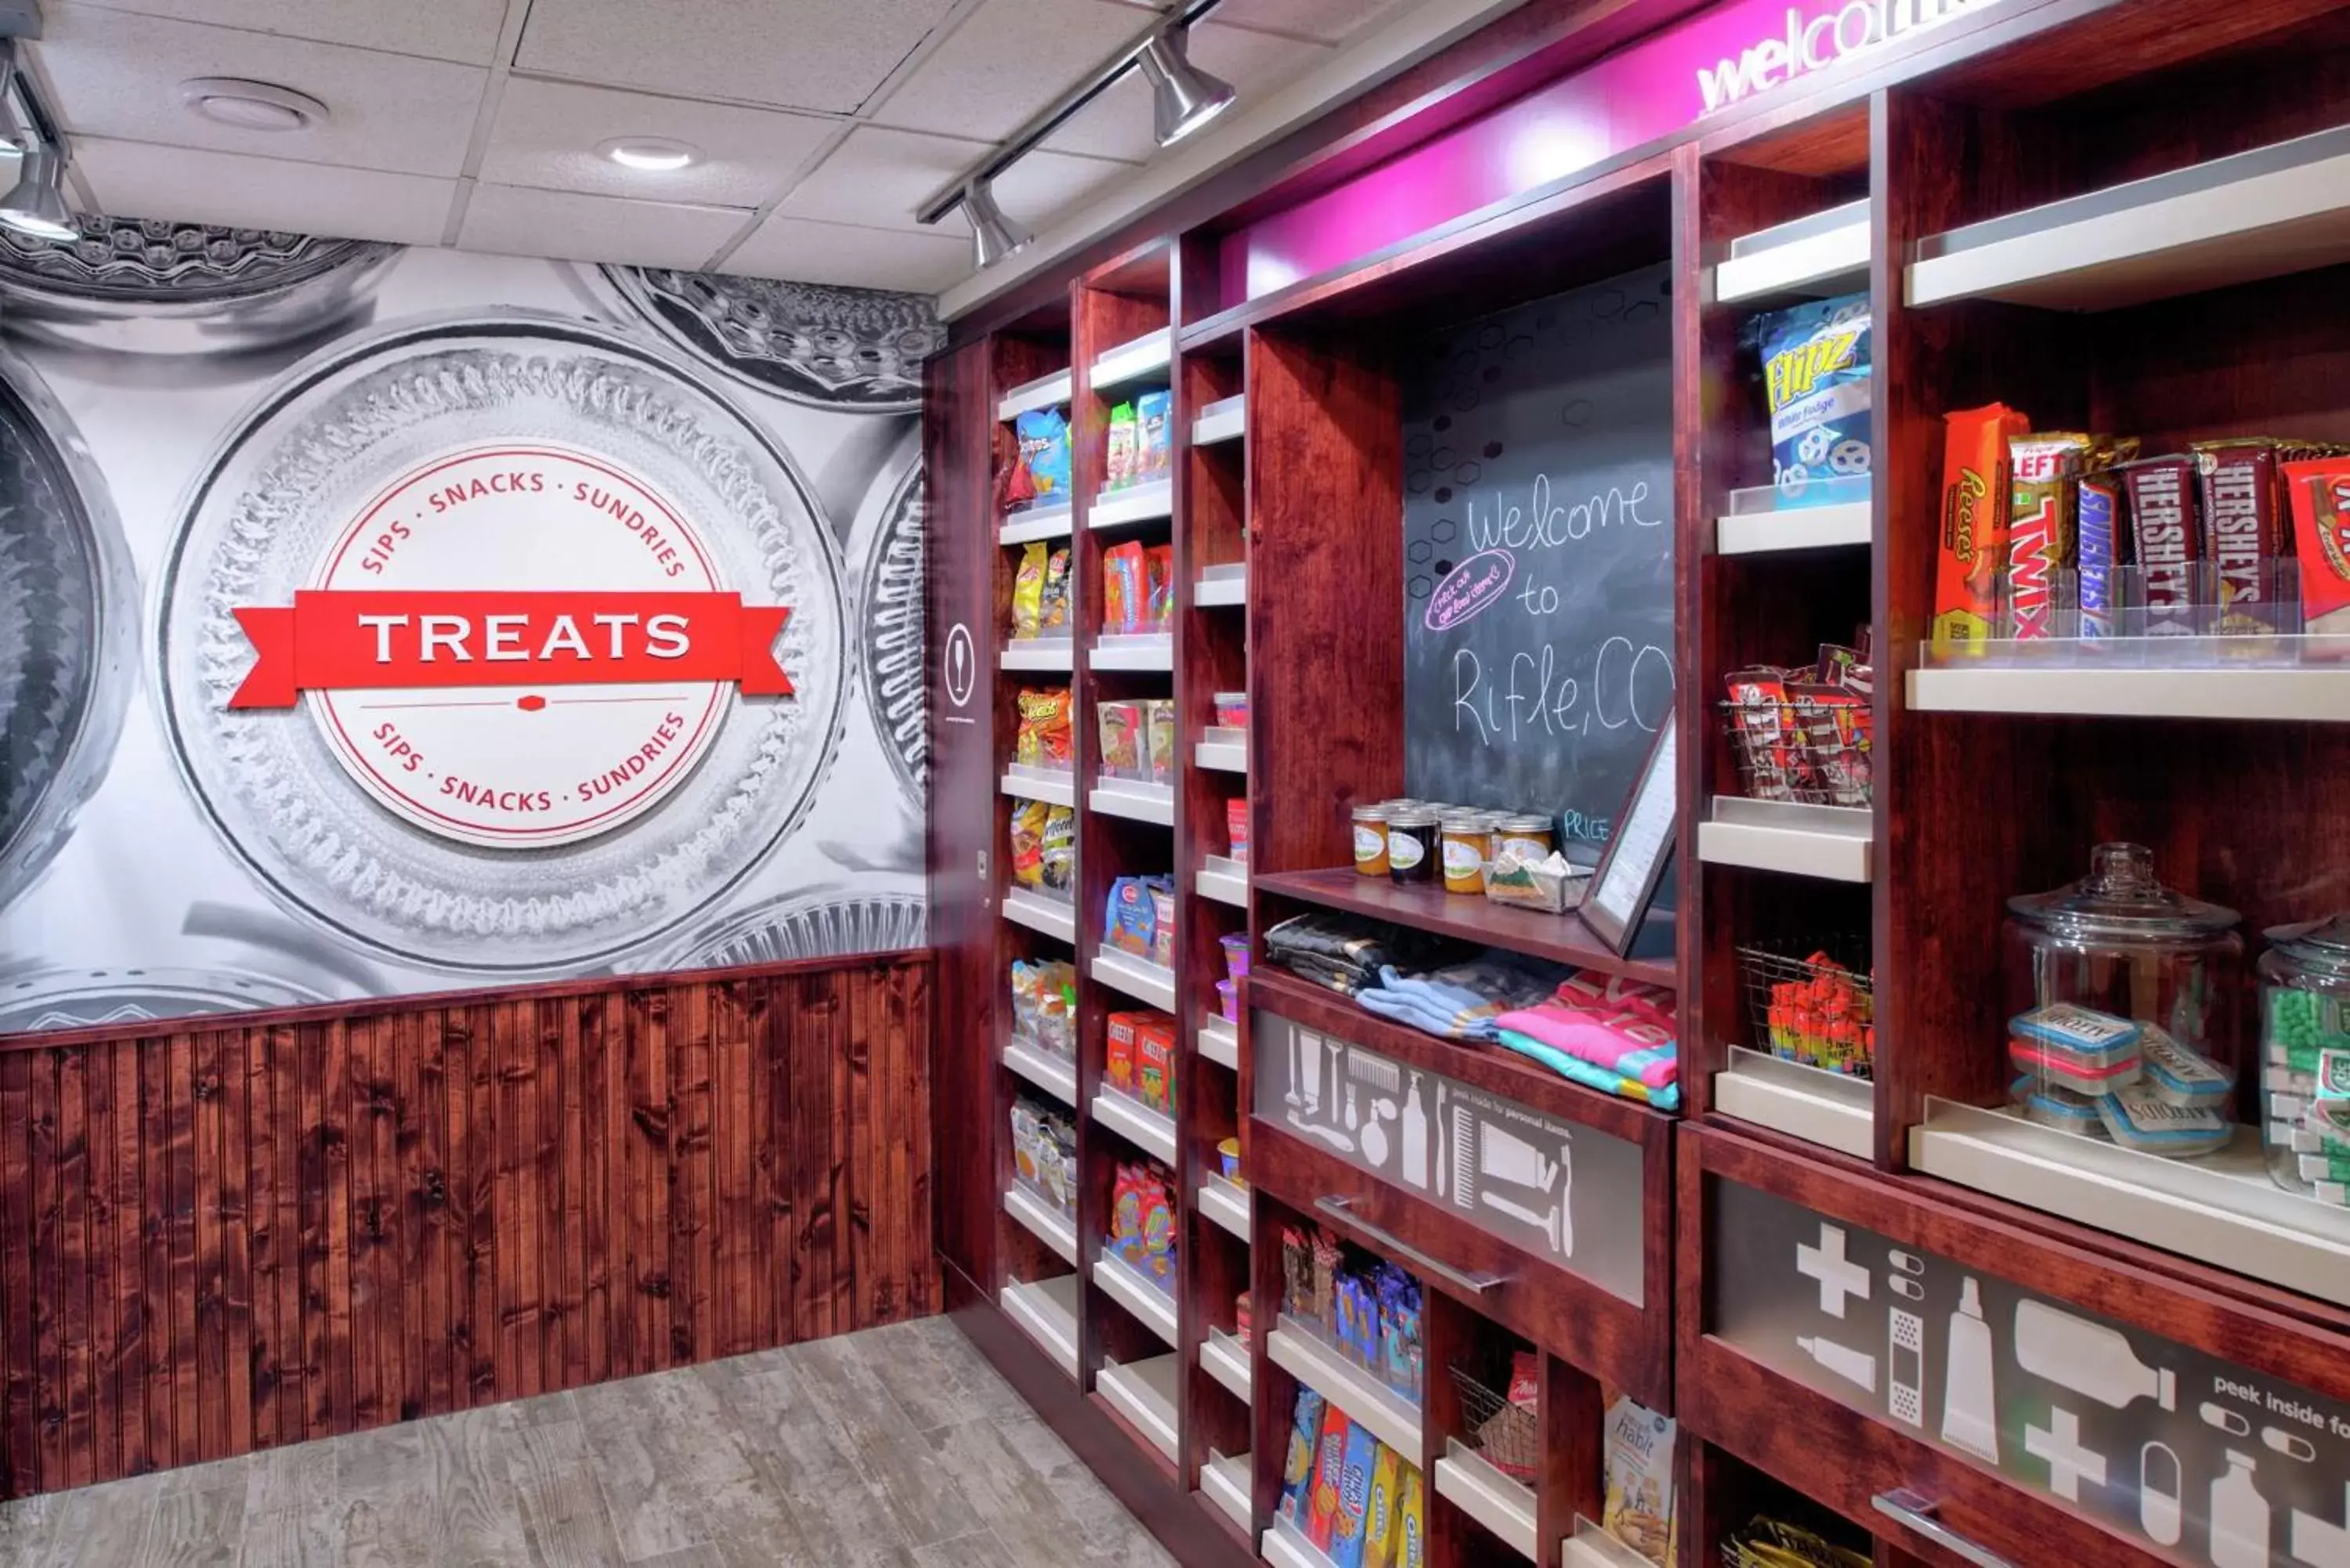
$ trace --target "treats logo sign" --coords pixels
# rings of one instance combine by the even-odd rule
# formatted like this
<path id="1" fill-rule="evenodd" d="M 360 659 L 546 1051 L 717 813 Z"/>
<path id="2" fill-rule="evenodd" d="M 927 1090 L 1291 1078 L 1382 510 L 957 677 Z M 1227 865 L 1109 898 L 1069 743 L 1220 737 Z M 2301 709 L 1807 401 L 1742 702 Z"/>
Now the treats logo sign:
<path id="1" fill-rule="evenodd" d="M 336 760 L 379 803 L 424 831 L 465 844 L 512 848 L 561 845 L 610 831 L 649 812 L 693 770 L 736 697 L 789 697 L 793 686 L 773 654 L 789 609 L 745 605 L 728 587 L 692 524 L 645 483 L 606 458 L 559 446 L 503 446 L 445 452 L 424 462 L 380 493 L 325 550 L 313 587 L 297 591 L 292 607 L 243 607 L 235 613 L 258 658 L 229 700 L 231 709 L 289 708 L 303 701 Z"/>
<path id="2" fill-rule="evenodd" d="M 1790 5 L 1784 13 L 1785 35 L 1763 37 L 1731 58 L 1695 69 L 1705 113 L 1712 113 L 1760 93 L 1866 54 L 1897 38 L 1938 26 L 1995 0 L 1845 0 L 1807 14 L 1804 8 Z"/>

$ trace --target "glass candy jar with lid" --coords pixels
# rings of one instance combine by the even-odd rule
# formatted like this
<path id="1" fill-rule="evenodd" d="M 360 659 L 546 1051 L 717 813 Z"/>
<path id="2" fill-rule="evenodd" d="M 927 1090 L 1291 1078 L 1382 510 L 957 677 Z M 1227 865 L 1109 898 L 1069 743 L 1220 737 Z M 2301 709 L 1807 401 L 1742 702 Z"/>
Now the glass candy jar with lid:
<path id="1" fill-rule="evenodd" d="M 2269 945 L 2260 961 L 2262 1015 L 2261 1072 L 2263 1140 L 2270 1174 L 2280 1185 L 2340 1206 L 2350 1206 L 2350 914 L 2339 914 L 2324 920 L 2272 929 L 2265 933 Z"/>
<path id="2" fill-rule="evenodd" d="M 2005 933 L 2010 1012 L 2004 1049 L 2013 1103 L 2030 1118 L 2157 1155 L 2186 1158 L 2225 1145 L 2239 1055 L 2235 1025 L 2243 948 L 2234 910 L 2188 897 L 2161 884 L 2145 846 L 2105 843 L 2093 850 L 2087 877 L 2051 892 L 2012 898 Z"/>

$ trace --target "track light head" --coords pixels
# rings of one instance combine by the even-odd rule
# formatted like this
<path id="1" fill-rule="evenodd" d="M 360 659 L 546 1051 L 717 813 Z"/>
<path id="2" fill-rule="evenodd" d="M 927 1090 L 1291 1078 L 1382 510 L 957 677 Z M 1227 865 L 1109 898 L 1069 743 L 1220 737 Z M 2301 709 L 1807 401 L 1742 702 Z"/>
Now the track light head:
<path id="1" fill-rule="evenodd" d="M 1153 91 L 1156 141 L 1162 147 L 1171 146 L 1208 123 L 1233 103 L 1237 95 L 1232 85 L 1191 64 L 1188 58 L 1188 26 L 1170 26 L 1149 37 L 1136 57 Z"/>
<path id="2" fill-rule="evenodd" d="M 961 203 L 972 231 L 976 267 L 983 269 L 1026 246 L 1035 237 L 1032 232 L 1008 219 L 996 202 L 991 181 L 975 181 L 965 188 Z"/>
<path id="3" fill-rule="evenodd" d="M 20 160 L 18 182 L 0 202 L 0 225 L 43 239 L 71 239 L 78 232 L 71 209 L 63 194 L 64 156 L 55 148 L 27 137 Z"/>

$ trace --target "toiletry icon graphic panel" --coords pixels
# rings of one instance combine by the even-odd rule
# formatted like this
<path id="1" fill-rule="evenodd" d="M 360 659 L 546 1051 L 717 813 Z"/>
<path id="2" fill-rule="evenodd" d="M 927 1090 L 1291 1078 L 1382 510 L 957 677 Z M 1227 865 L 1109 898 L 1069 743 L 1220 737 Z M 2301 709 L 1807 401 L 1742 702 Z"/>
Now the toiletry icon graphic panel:
<path id="1" fill-rule="evenodd" d="M 2000 1276 L 1915 1251 L 1736 1182 L 1717 1182 L 1707 1273 L 1719 1282 L 1717 1335 L 1783 1374 L 1926 1441 L 1995 1469 L 2012 1481 L 2079 1512 L 2152 1553 L 2194 1568 L 2350 1568 L 2350 1406 L 2046 1298 Z"/>
<path id="2" fill-rule="evenodd" d="M 1544 1257 L 1638 1306 L 1643 1295 L 1643 1171 L 1639 1146 L 1364 1048 L 1337 1035 L 1259 1011 L 1254 1017 L 1256 1116 L 1525 1250 Z"/>

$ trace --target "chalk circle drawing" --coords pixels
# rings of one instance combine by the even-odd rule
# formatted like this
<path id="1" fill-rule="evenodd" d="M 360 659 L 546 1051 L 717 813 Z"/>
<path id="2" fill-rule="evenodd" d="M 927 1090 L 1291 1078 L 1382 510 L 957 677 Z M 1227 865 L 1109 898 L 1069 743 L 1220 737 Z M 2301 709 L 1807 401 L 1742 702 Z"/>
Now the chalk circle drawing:
<path id="1" fill-rule="evenodd" d="M 1486 549 L 1464 558 L 1438 584 L 1429 601 L 1422 623 L 1429 630 L 1441 632 L 1464 623 L 1502 600 L 1515 570 L 1516 561 L 1513 553 L 1503 549 Z"/>

